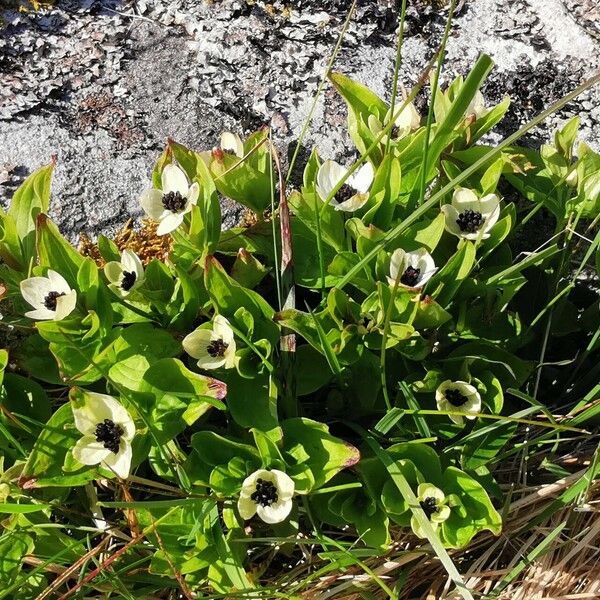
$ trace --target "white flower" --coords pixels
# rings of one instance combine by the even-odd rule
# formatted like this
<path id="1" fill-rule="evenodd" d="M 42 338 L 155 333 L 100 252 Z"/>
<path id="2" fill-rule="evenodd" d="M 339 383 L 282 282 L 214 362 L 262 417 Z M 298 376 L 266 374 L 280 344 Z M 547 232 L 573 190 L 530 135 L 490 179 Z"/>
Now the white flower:
<path id="1" fill-rule="evenodd" d="M 442 490 L 431 484 L 427 483 L 423 483 L 418 486 L 417 493 L 417 500 L 430 522 L 434 530 L 438 528 L 440 524 L 447 520 L 450 515 L 451 511 L 450 507 L 445 504 L 447 500 Z M 411 518 L 411 527 L 416 536 L 422 539 L 428 537 L 421 527 L 414 513 Z"/>
<path id="2" fill-rule="evenodd" d="M 75 308 L 77 296 L 76 291 L 71 289 L 65 279 L 58 273 L 49 269 L 46 277 L 33 277 L 23 280 L 20 284 L 21 295 L 35 310 L 26 312 L 25 316 L 37 320 L 53 320 L 58 321 L 63 319 L 71 313 Z"/>
<path id="3" fill-rule="evenodd" d="M 433 275 L 436 270 L 435 264 L 432 257 L 425 248 L 421 248 L 417 251 L 407 252 L 400 248 L 395 250 L 392 254 L 390 262 L 390 275 L 387 280 L 392 287 L 395 283 L 396 279 L 399 275 L 398 285 L 408 288 L 422 288 Z"/>
<path id="4" fill-rule="evenodd" d="M 368 193 L 374 178 L 374 171 L 371 163 L 367 162 L 344 181 L 345 182 L 331 201 L 335 209 L 347 212 L 351 212 L 360 209 L 368 200 Z M 336 162 L 332 160 L 326 160 L 320 167 L 317 174 L 316 190 L 321 199 L 325 201 L 333 190 L 346 175 L 347 170 Z"/>
<path id="5" fill-rule="evenodd" d="M 409 102 L 402 110 L 395 120 L 394 125 L 388 135 L 384 135 L 381 140 L 381 144 L 387 144 L 389 136 L 392 142 L 398 141 L 420 127 L 421 118 L 413 103 Z M 368 126 L 372 133 L 377 137 L 384 127 L 376 116 L 372 114 L 368 118 Z M 385 125 L 389 124 L 392 114 L 389 110 L 384 120 Z M 394 111 L 396 113 L 401 104 L 395 107 Z"/>
<path id="6" fill-rule="evenodd" d="M 205 369 L 214 369 L 222 367 L 231 368 L 235 366 L 236 345 L 233 331 L 227 319 L 221 315 L 216 315 L 213 320 L 213 329 L 199 328 L 186 336 L 182 343 L 184 349 L 189 355 L 198 360 L 198 367 Z"/>
<path id="7" fill-rule="evenodd" d="M 437 409 L 444 412 L 457 411 L 472 414 L 465 414 L 464 418 L 471 420 L 476 419 L 476 414 L 481 411 L 482 402 L 480 395 L 475 387 L 463 381 L 456 381 L 446 380 L 439 385 L 436 391 L 436 401 Z M 460 425 L 464 424 L 463 415 L 448 415 L 453 422 Z"/>
<path id="8" fill-rule="evenodd" d="M 271 470 L 261 469 L 253 473 L 244 480 L 238 502 L 238 510 L 242 519 L 251 519 L 256 513 L 266 523 L 273 524 L 282 522 L 288 517 L 293 505 L 292 498 L 295 488 L 293 480 L 285 473 L 275 469 Z"/>
<path id="9" fill-rule="evenodd" d="M 471 240 L 480 239 L 488 239 L 490 231 L 497 221 L 500 213 L 500 199 L 494 194 L 488 194 L 480 199 L 471 189 L 457 188 L 453 195 L 451 204 L 443 205 L 441 209 L 445 216 L 445 229 L 453 235 Z"/>
<path id="10" fill-rule="evenodd" d="M 466 111 L 467 118 L 468 117 L 473 114 L 477 120 L 485 116 L 489 111 L 485 105 L 485 100 L 483 94 L 478 90 L 473 98 L 470 103 Z"/>
<path id="11" fill-rule="evenodd" d="M 122 252 L 120 262 L 114 261 L 108 262 L 103 269 L 109 282 L 109 288 L 113 290 L 118 295 L 124 297 L 140 286 L 144 278 L 144 269 L 141 260 L 133 251 L 127 249 Z"/>
<path id="12" fill-rule="evenodd" d="M 140 205 L 150 218 L 160 221 L 157 231 L 157 235 L 164 235 L 178 228 L 183 221 L 185 214 L 189 213 L 197 202 L 199 195 L 199 185 L 196 181 L 190 186 L 186 175 L 176 164 L 169 164 L 164 167 L 161 177 L 162 190 L 152 188 L 145 191 L 140 199 Z"/>
<path id="13" fill-rule="evenodd" d="M 229 132 L 222 132 L 220 144 L 223 151 L 228 154 L 232 154 L 240 158 L 244 157 L 244 146 L 243 142 L 240 137 L 236 134 Z"/>
<path id="14" fill-rule="evenodd" d="M 83 407 L 73 407 L 75 426 L 83 435 L 72 449 L 73 456 L 76 460 L 85 465 L 100 464 L 112 470 L 121 478 L 126 478 L 129 474 L 132 457 L 131 442 L 135 434 L 135 425 L 127 410 L 114 398 L 108 395 L 85 391 L 83 395 Z"/>

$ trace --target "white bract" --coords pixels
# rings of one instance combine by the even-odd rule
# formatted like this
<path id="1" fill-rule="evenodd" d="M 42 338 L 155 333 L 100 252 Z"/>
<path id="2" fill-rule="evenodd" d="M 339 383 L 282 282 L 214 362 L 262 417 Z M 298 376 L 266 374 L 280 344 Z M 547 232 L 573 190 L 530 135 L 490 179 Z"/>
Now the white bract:
<path id="1" fill-rule="evenodd" d="M 488 194 L 480 198 L 472 190 L 465 188 L 457 188 L 454 193 L 450 204 L 443 205 L 441 209 L 445 217 L 445 230 L 458 237 L 471 240 L 480 239 L 487 239 L 490 235 L 490 231 L 497 221 L 500 213 L 500 199 L 494 194 Z"/>
<path id="2" fill-rule="evenodd" d="M 135 434 L 135 425 L 127 410 L 114 398 L 109 395 L 86 391 L 83 395 L 83 405 L 72 409 L 76 428 L 83 434 L 71 451 L 76 460 L 85 465 L 92 465 L 99 464 L 113 471 L 121 478 L 126 478 L 129 474 L 132 457 L 131 442 Z"/>
<path id="3" fill-rule="evenodd" d="M 467 117 L 474 115 L 476 119 L 479 119 L 486 115 L 489 111 L 485 105 L 485 100 L 483 94 L 478 90 L 468 106 L 466 113 Z"/>
<path id="4" fill-rule="evenodd" d="M 398 285 L 407 288 L 422 288 L 433 275 L 436 270 L 434 260 L 424 247 L 415 251 L 407 252 L 400 248 L 395 250 L 392 254 L 390 262 L 390 274 L 388 278 L 388 283 L 393 287 L 398 277 Z"/>
<path id="5" fill-rule="evenodd" d="M 351 212 L 360 209 L 368 200 L 370 188 L 374 178 L 374 171 L 371 163 L 367 162 L 353 174 L 348 177 L 331 201 L 335 209 L 347 212 Z M 332 160 L 326 160 L 320 167 L 317 173 L 316 190 L 322 200 L 326 201 L 331 193 L 345 176 L 348 170 Z"/>
<path id="6" fill-rule="evenodd" d="M 114 261 L 108 262 L 103 269 L 109 282 L 109 288 L 121 297 L 125 297 L 142 284 L 144 277 L 144 269 L 141 260 L 133 251 L 127 249 L 122 252 L 120 262 Z"/>
<path id="7" fill-rule="evenodd" d="M 273 524 L 282 522 L 288 517 L 293 505 L 292 499 L 295 488 L 293 480 L 285 473 L 275 469 L 271 470 L 261 469 L 253 473 L 244 480 L 238 502 L 238 510 L 242 519 L 250 519 L 256 514 L 266 523 Z"/>
<path id="8" fill-rule="evenodd" d="M 395 119 L 394 124 L 389 133 L 383 136 L 381 140 L 381 144 L 387 144 L 388 138 L 393 142 L 398 141 L 420 127 L 421 118 L 413 103 L 409 102 L 402 110 Z M 368 118 L 368 126 L 372 133 L 376 136 L 380 134 L 384 127 L 377 117 L 371 114 Z M 387 114 L 384 120 L 385 125 L 389 124 L 392 115 L 390 110 Z M 395 108 L 394 113 L 400 108 L 401 104 L 398 104 Z"/>
<path id="9" fill-rule="evenodd" d="M 198 360 L 198 367 L 205 369 L 214 369 L 222 367 L 231 368 L 235 366 L 236 345 L 233 331 L 227 319 L 221 315 L 216 315 L 213 320 L 213 329 L 199 328 L 187 335 L 182 342 L 183 348 L 189 355 Z"/>
<path id="10" fill-rule="evenodd" d="M 431 484 L 427 483 L 423 483 L 418 486 L 417 493 L 417 500 L 425 513 L 431 524 L 433 529 L 437 530 L 441 523 L 447 520 L 450 515 L 451 511 L 450 507 L 446 503 L 447 499 L 443 491 Z M 415 515 L 413 514 L 411 518 L 411 527 L 416 536 L 422 539 L 426 538 L 427 534 L 425 533 Z"/>
<path id="11" fill-rule="evenodd" d="M 140 199 L 140 205 L 149 217 L 159 221 L 157 235 L 164 235 L 173 231 L 183 223 L 185 214 L 189 213 L 198 200 L 200 190 L 197 181 L 190 185 L 186 174 L 176 164 L 169 164 L 164 167 L 161 176 L 162 190 L 152 188 L 145 191 Z"/>
<path id="12" fill-rule="evenodd" d="M 476 419 L 476 414 L 481 411 L 482 402 L 480 394 L 474 386 L 464 381 L 456 381 L 446 380 L 439 385 L 436 391 L 436 401 L 437 409 L 444 412 L 456 411 L 465 412 L 464 418 L 471 420 Z M 448 415 L 453 422 L 460 425 L 464 424 L 463 415 Z"/>
<path id="13" fill-rule="evenodd" d="M 56 271 L 48 270 L 46 277 L 33 277 L 23 280 L 20 284 L 21 295 L 35 310 L 26 312 L 25 316 L 37 320 L 62 320 L 75 309 L 77 297 L 76 291 L 72 290 L 64 278 Z"/>
<path id="14" fill-rule="evenodd" d="M 244 146 L 243 142 L 240 137 L 236 134 L 229 132 L 223 132 L 221 136 L 220 145 L 223 152 L 234 155 L 240 158 L 244 157 Z"/>

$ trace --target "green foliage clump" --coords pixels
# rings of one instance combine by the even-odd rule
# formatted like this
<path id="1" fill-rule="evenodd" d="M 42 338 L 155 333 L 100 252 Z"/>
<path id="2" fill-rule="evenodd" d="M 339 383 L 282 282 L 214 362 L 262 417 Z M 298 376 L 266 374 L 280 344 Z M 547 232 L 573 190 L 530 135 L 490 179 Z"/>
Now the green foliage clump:
<path id="1" fill-rule="evenodd" d="M 506 143 L 494 148 L 481 141 L 507 111 L 509 100 L 487 108 L 479 90 L 492 63 L 484 55 L 466 79 L 459 77 L 445 90 L 438 89 L 427 126 L 408 99 L 392 106 L 363 86 L 338 73 L 330 79 L 348 105 L 348 130 L 361 158 L 347 169 L 312 152 L 299 188 L 287 191 L 268 129 L 242 139 L 228 132 L 217 150 L 197 152 L 171 141 L 157 162 L 140 205 L 172 242 L 167 260 L 138 255 L 101 236 L 97 245 L 103 267 L 73 249 L 48 217 L 52 164 L 33 173 L 15 194 L 8 211 L 0 213 L 0 276 L 4 284 L 3 325 L 20 332 L 19 340 L 0 353 L 0 436 L 4 450 L 0 488 L 4 521 L 0 575 L 4 594 L 38 594 L 56 576 L 23 560 L 32 555 L 40 561 L 73 563 L 108 537 L 122 550 L 115 572 L 103 571 L 87 585 L 102 591 L 108 583 L 136 597 L 169 586 L 220 593 L 258 588 L 272 539 L 291 561 L 304 537 L 340 551 L 331 560 L 352 557 L 347 540 L 359 556 L 386 554 L 397 530 L 415 547 L 425 538 L 436 548 L 464 548 L 482 531 L 500 534 L 503 499 L 494 471 L 499 461 L 512 453 L 522 425 L 539 425 L 540 438 L 584 422 L 576 415 L 598 391 L 598 297 L 579 285 L 581 269 L 598 267 L 598 236 L 581 252 L 576 231 L 598 215 L 600 204 L 600 156 L 581 142 L 575 154 L 578 119 L 572 119 L 539 152 Z M 233 198 L 255 213 L 254 223 L 222 232 L 218 194 Z M 515 242 L 536 235 L 533 216 L 541 209 L 554 226 L 555 236 L 516 254 Z"/>

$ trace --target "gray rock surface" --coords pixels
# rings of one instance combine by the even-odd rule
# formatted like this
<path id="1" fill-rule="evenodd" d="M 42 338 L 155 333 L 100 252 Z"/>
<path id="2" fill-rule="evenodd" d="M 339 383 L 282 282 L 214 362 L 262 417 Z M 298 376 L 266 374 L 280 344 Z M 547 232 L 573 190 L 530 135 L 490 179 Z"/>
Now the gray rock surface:
<path id="1" fill-rule="evenodd" d="M 0 9 L 4 24 L 0 26 L 0 200 L 4 205 L 22 178 L 57 153 L 58 163 L 53 189 L 52 215 L 73 240 L 80 233 L 113 232 L 129 216 L 140 216 L 136 198 L 148 183 L 151 168 L 168 136 L 199 150 L 214 147 L 223 128 L 246 134 L 264 123 L 270 124 L 283 157 L 290 156 L 351 1 L 345 0 L 294 0 L 291 14 L 280 1 L 244 0 L 56 0 L 53 8 L 32 14 Z M 600 65 L 600 35 L 595 0 L 461 0 L 448 46 L 444 80 L 467 73 L 481 52 L 489 53 L 497 64 L 483 91 L 490 103 L 509 93 L 514 104 L 497 130 L 498 138 L 511 132 L 595 72 Z M 392 0 L 360 1 L 334 68 L 372 87 L 378 94 L 389 99 L 395 51 L 396 3 Z M 415 83 L 441 38 L 447 11 L 422 0 L 413 0 L 409 5 L 401 80 L 406 88 Z M 348 161 L 355 153 L 344 130 L 346 107 L 329 85 L 317 109 L 305 150 L 316 144 L 322 155 Z M 600 88 L 586 93 L 527 137 L 526 143 L 539 146 L 556 126 L 575 113 L 582 116 L 582 137 L 596 148 L 600 147 Z M 226 224 L 234 223 L 239 211 L 229 203 L 225 208 Z M 423 108 L 427 101 L 424 94 L 417 100 Z"/>

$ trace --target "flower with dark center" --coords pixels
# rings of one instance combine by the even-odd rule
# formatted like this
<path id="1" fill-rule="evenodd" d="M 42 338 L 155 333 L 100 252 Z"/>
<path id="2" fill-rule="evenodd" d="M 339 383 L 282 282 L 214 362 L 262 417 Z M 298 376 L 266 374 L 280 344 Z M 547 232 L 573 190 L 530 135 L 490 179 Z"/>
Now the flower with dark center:
<path id="1" fill-rule="evenodd" d="M 182 342 L 183 348 L 189 355 L 198 360 L 197 364 L 201 369 L 234 368 L 236 361 L 236 344 L 233 331 L 227 319 L 221 315 L 215 315 L 211 329 L 204 325 L 199 327 L 184 338 Z"/>
<path id="2" fill-rule="evenodd" d="M 104 268 L 104 272 L 109 282 L 109 288 L 116 294 L 121 297 L 125 297 L 135 290 L 140 287 L 144 280 L 144 267 L 139 257 L 131 249 L 126 249 L 122 252 L 120 261 L 111 261 L 106 264 Z"/>
<path id="3" fill-rule="evenodd" d="M 441 383 L 437 388 L 435 394 L 437 410 L 450 414 L 446 415 L 455 423 L 459 425 L 464 425 L 464 419 L 472 420 L 476 419 L 482 408 L 482 400 L 477 388 L 467 382 L 446 380 Z M 459 410 L 461 414 L 456 414 Z"/>
<path id="4" fill-rule="evenodd" d="M 395 106 L 393 112 L 396 116 L 394 123 L 389 133 L 382 136 L 381 140 L 381 144 L 386 145 L 389 140 L 396 142 L 420 127 L 420 116 L 413 103 L 409 101 L 397 115 L 398 110 L 405 103 L 399 102 Z M 375 114 L 370 114 L 367 120 L 368 126 L 374 136 L 378 136 L 382 131 L 385 125 L 388 125 L 393 115 L 391 109 L 385 116 L 383 120 L 383 124 Z"/>
<path id="5" fill-rule="evenodd" d="M 135 283 L 137 276 L 135 272 L 123 271 L 123 274 L 121 283 L 121 287 L 123 291 L 128 291 L 132 288 Z"/>
<path id="6" fill-rule="evenodd" d="M 217 339 L 211 341 L 207 347 L 207 351 L 210 356 L 214 358 L 219 357 L 223 357 L 229 345 L 222 340 L 224 339 Z"/>
<path id="7" fill-rule="evenodd" d="M 422 289 L 431 278 L 436 271 L 435 262 L 425 247 L 408 252 L 401 248 L 397 248 L 392 254 L 390 258 L 390 271 L 387 279 L 390 286 L 400 285 L 401 287 L 408 288 L 412 291 L 416 289 Z"/>
<path id="8" fill-rule="evenodd" d="M 129 474 L 132 458 L 132 450 L 131 443 L 135 435 L 135 425 L 127 410 L 116 399 L 109 395 L 92 392 L 78 388 L 73 388 L 70 395 L 75 426 L 82 436 L 72 449 L 73 457 L 80 463 L 86 465 L 95 465 L 99 464 L 104 468 L 109 469 L 122 478 L 126 478 Z"/>
<path id="9" fill-rule="evenodd" d="M 419 280 L 420 273 L 420 269 L 409 266 L 402 275 L 399 282 L 410 287 L 414 287 Z"/>
<path id="10" fill-rule="evenodd" d="M 258 478 L 256 484 L 256 488 L 250 497 L 256 504 L 259 504 L 264 507 L 270 506 L 278 501 L 278 496 L 277 489 L 271 481 L 264 481 L 260 478 Z"/>
<path id="11" fill-rule="evenodd" d="M 276 470 L 259 469 L 247 477 L 242 484 L 237 506 L 241 517 L 245 519 L 249 519 L 256 515 L 265 522 L 271 524 L 279 523 L 285 520 L 290 513 L 293 505 L 292 499 L 295 489 L 294 481 L 284 472 Z"/>
<path id="12" fill-rule="evenodd" d="M 121 437 L 123 434 L 123 429 L 111 420 L 107 418 L 102 422 L 97 424 L 95 431 L 96 441 L 98 442 L 102 442 L 105 448 L 116 454 L 118 454 Z"/>
<path id="13" fill-rule="evenodd" d="M 445 397 L 447 401 L 455 407 L 459 407 L 463 405 L 468 400 L 459 390 L 455 389 L 449 389 L 445 391 Z"/>
<path id="14" fill-rule="evenodd" d="M 455 220 L 462 232 L 473 233 L 477 232 L 481 226 L 484 220 L 483 215 L 479 212 L 468 209 L 458 215 L 458 219 Z"/>
<path id="15" fill-rule="evenodd" d="M 63 292 L 50 291 L 46 296 L 44 300 L 44 305 L 48 310 L 56 311 L 57 303 L 57 299 L 62 296 L 67 295 Z"/>
<path id="16" fill-rule="evenodd" d="M 199 182 L 190 183 L 186 173 L 176 164 L 166 164 L 161 173 L 161 189 L 153 188 L 147 189 L 140 198 L 140 204 L 149 217 L 160 222 L 156 231 L 158 236 L 167 234 L 178 228 L 184 221 L 186 214 L 190 213 L 197 203 L 200 191 Z M 207 157 L 201 157 L 201 160 L 206 161 Z"/>
<path id="17" fill-rule="evenodd" d="M 334 209 L 346 212 L 353 212 L 363 207 L 368 201 L 369 193 L 374 177 L 374 169 L 371 163 L 367 162 L 348 176 L 348 170 L 333 160 L 325 160 L 317 172 L 315 190 L 322 201 L 327 201 L 334 190 L 341 182 L 342 185 L 330 202 Z"/>
<path id="18" fill-rule="evenodd" d="M 75 310 L 77 298 L 77 292 L 71 289 L 67 281 L 57 272 L 49 269 L 45 277 L 36 276 L 25 279 L 20 283 L 21 293 L 25 301 L 36 310 L 25 312 L 26 317 L 37 320 L 51 320 L 58 321 L 63 319 Z"/>
<path id="19" fill-rule="evenodd" d="M 498 220 L 500 213 L 500 198 L 495 194 L 489 194 L 479 197 L 473 190 L 465 188 L 457 188 L 454 192 L 450 204 L 442 205 L 441 210 L 444 215 L 444 223 L 446 231 L 457 237 L 472 240 L 484 240 L 490 237 L 491 230 Z"/>
<path id="20" fill-rule="evenodd" d="M 174 213 L 177 213 L 181 211 L 186 207 L 187 199 L 180 194 L 179 192 L 175 191 L 171 191 L 168 193 L 163 195 L 162 202 L 164 208 Z"/>
<path id="21" fill-rule="evenodd" d="M 419 503 L 421 507 L 429 520 L 432 514 L 438 511 L 437 501 L 435 497 L 427 497 Z"/>
<path id="22" fill-rule="evenodd" d="M 448 499 L 441 489 L 430 483 L 420 483 L 417 489 L 417 501 L 424 512 L 432 528 L 436 530 L 442 523 L 448 519 L 451 513 L 451 509 L 448 505 Z M 422 539 L 426 538 L 427 534 L 422 527 L 419 519 L 413 514 L 411 518 L 411 527 L 416 536 Z"/>

